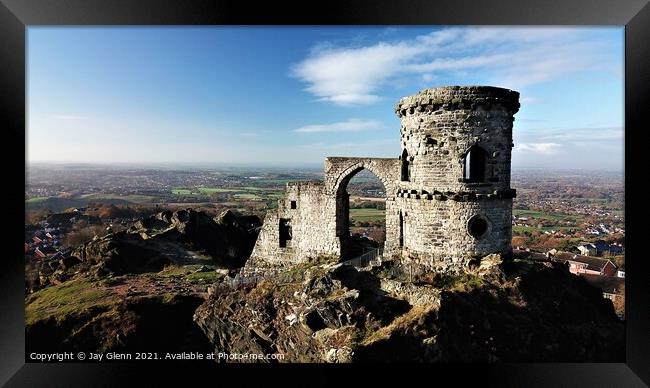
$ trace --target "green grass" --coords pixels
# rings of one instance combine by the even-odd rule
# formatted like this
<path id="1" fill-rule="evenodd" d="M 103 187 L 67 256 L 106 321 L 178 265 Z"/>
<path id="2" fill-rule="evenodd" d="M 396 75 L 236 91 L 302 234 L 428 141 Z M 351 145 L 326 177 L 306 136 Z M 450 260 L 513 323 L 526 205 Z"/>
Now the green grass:
<path id="1" fill-rule="evenodd" d="M 196 272 L 192 273 L 185 277 L 186 280 L 192 283 L 204 282 L 213 283 L 222 275 L 218 275 L 215 271 L 207 271 L 205 272 Z"/>
<path id="2" fill-rule="evenodd" d="M 284 197 L 284 194 L 282 193 L 272 193 L 262 196 L 266 199 L 273 200 L 277 200 Z"/>
<path id="3" fill-rule="evenodd" d="M 189 189 L 181 188 L 175 188 L 173 189 L 172 190 L 172 194 L 177 195 L 191 195 L 192 193 L 193 192 Z"/>
<path id="4" fill-rule="evenodd" d="M 372 208 L 351 208 L 350 211 L 350 218 L 354 220 L 363 221 L 380 221 L 385 219 L 385 210 L 383 210 Z"/>
<path id="5" fill-rule="evenodd" d="M 32 324 L 38 321 L 52 317 L 60 321 L 71 315 L 80 315 L 86 313 L 91 309 L 108 309 L 117 302 L 116 294 L 102 287 L 97 283 L 84 279 L 76 279 L 61 284 L 48 287 L 29 295 L 26 299 L 25 311 L 27 324 Z"/>
<path id="6" fill-rule="evenodd" d="M 220 188 L 204 187 L 200 187 L 199 186 L 198 191 L 203 194 L 226 193 L 232 192 L 233 193 L 239 192 L 243 191 L 241 189 L 227 188 Z"/>
<path id="7" fill-rule="evenodd" d="M 259 200 L 260 198 L 258 195 L 249 193 L 237 193 L 239 194 L 234 194 L 234 196 L 236 199 L 245 200 Z"/>
<path id="8" fill-rule="evenodd" d="M 212 187 L 200 187 L 196 189 L 180 188 L 172 188 L 172 194 L 177 195 L 186 195 L 199 194 L 208 195 L 222 193 L 227 193 L 232 194 L 235 200 L 253 200 L 274 199 L 278 199 L 284 196 L 284 191 L 279 189 L 247 186 L 242 187 L 232 187 L 228 188 Z"/>
<path id="9" fill-rule="evenodd" d="M 33 204 L 40 203 L 46 201 L 46 200 L 51 197 L 34 197 L 26 200 L 25 202 L 29 204 Z"/>
<path id="10" fill-rule="evenodd" d="M 81 198 L 87 201 L 115 200 L 123 200 L 128 202 L 139 203 L 148 203 L 154 201 L 158 197 L 145 195 L 135 194 L 123 195 L 117 194 L 113 194 L 95 193 L 93 194 L 86 194 L 81 196 Z"/>
<path id="11" fill-rule="evenodd" d="M 204 265 L 193 265 L 180 266 L 172 265 L 166 267 L 161 271 L 154 275 L 161 278 L 181 278 L 190 283 L 214 283 L 221 275 L 214 271 L 214 266 L 208 265 L 209 271 L 199 272 L 195 272 Z"/>
<path id="12" fill-rule="evenodd" d="M 241 189 L 247 191 L 281 191 L 281 189 L 267 188 L 256 187 L 250 186 L 246 186 L 241 188 Z"/>
<path id="13" fill-rule="evenodd" d="M 175 277 L 179 277 L 191 272 L 190 266 L 183 266 L 169 265 L 159 272 L 155 274 L 155 276 L 163 278 Z"/>
<path id="14" fill-rule="evenodd" d="M 205 278 L 206 279 L 216 279 L 217 274 L 215 271 L 214 273 L 215 265 L 192 264 L 183 266 L 173 265 L 169 265 L 159 272 L 150 276 L 162 278 L 182 277 L 195 283 L 197 279 Z M 200 272 L 195 272 L 202 267 L 207 267 L 210 271 Z"/>

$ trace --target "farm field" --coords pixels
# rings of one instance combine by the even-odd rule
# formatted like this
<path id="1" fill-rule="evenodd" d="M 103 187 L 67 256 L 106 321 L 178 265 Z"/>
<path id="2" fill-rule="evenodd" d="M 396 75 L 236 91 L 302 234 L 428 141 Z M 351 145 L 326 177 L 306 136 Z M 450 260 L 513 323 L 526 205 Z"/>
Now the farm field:
<path id="1" fill-rule="evenodd" d="M 561 229 L 568 231 L 580 230 L 580 227 L 567 227 L 561 226 L 543 227 L 539 228 L 534 226 L 516 225 L 512 227 L 513 233 L 521 233 L 527 231 L 531 232 L 534 230 L 543 231 L 541 232 L 552 231 L 558 231 Z"/>
<path id="2" fill-rule="evenodd" d="M 372 208 L 351 208 L 350 211 L 350 218 L 359 221 L 366 221 L 370 222 L 377 221 L 381 221 L 385 220 L 385 210 L 383 210 Z"/>
<path id="3" fill-rule="evenodd" d="M 86 200 L 90 202 L 95 201 L 117 200 L 121 200 L 132 203 L 150 203 L 154 201 L 157 197 L 153 196 L 134 194 L 121 195 L 119 194 L 112 194 L 97 193 L 93 194 L 86 194 L 81 196 L 81 199 Z"/>
<path id="4" fill-rule="evenodd" d="M 28 204 L 35 204 L 40 203 L 46 201 L 46 200 L 51 197 L 32 197 L 34 198 L 30 198 L 25 201 Z"/>
<path id="5" fill-rule="evenodd" d="M 533 218 L 538 219 L 544 218 L 559 221 L 568 218 L 572 218 L 578 221 L 583 217 L 578 214 L 569 214 L 550 212 L 546 212 L 538 211 L 523 209 L 513 209 L 513 215 L 519 217 L 529 217 Z"/>

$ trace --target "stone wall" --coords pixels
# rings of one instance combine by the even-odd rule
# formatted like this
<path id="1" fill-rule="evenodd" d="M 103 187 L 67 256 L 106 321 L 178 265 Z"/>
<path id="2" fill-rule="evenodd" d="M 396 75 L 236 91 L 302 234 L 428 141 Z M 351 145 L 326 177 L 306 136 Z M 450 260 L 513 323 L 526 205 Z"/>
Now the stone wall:
<path id="1" fill-rule="evenodd" d="M 385 254 L 398 255 L 408 262 L 419 264 L 431 269 L 466 265 L 472 256 L 493 253 L 509 253 L 511 249 L 511 219 L 514 190 L 510 188 L 510 178 L 513 116 L 519 108 L 519 92 L 491 87 L 447 87 L 425 90 L 400 100 L 395 110 L 401 121 L 401 153 L 399 158 L 360 158 L 328 157 L 325 161 L 325 180 L 321 182 L 292 182 L 287 184 L 286 197 L 279 201 L 278 210 L 268 213 L 248 266 L 297 263 L 320 255 L 345 256 L 346 242 L 349 237 L 349 198 L 346 189 L 349 182 L 360 170 L 367 169 L 379 177 L 386 189 L 386 231 Z M 283 246 L 280 229 L 283 222 L 291 224 L 291 239 Z M 471 152 L 475 160 L 472 168 L 466 159 L 469 151 L 480 148 L 479 153 Z M 467 176 L 470 171 L 480 171 L 479 175 Z"/>
<path id="2" fill-rule="evenodd" d="M 518 93 L 510 90 L 490 87 L 450 87 L 424 90 L 415 95 L 402 98 L 396 108 L 396 113 L 401 121 L 401 152 L 406 150 L 412 167 L 412 176 L 409 183 L 400 182 L 400 187 L 406 189 L 423 189 L 429 191 L 467 191 L 487 193 L 497 189 L 508 189 L 510 185 L 510 164 L 511 160 L 513 115 L 519 110 Z M 466 152 L 472 145 L 478 145 L 487 151 L 489 175 L 486 184 L 479 185 L 463 182 L 463 163 Z"/>
<path id="3" fill-rule="evenodd" d="M 401 253 L 402 259 L 431 268 L 442 269 L 453 265 L 465 266 L 473 256 L 494 253 L 508 254 L 511 250 L 511 199 L 483 200 L 464 202 L 449 200 L 398 198 L 397 203 L 403 218 L 404 242 Z M 472 237 L 468 230 L 468 221 L 477 214 L 487 219 L 487 231 L 479 238 Z"/>
<path id="4" fill-rule="evenodd" d="M 493 253 L 508 253 L 511 249 L 511 224 L 512 202 L 516 192 L 510 188 L 510 179 L 513 115 L 519 109 L 518 92 L 492 87 L 450 87 L 424 90 L 415 95 L 402 98 L 395 109 L 401 121 L 401 156 L 407 158 L 410 173 L 407 182 L 400 177 L 396 206 L 402 213 L 403 250 L 402 255 L 405 260 L 420 262 L 430 267 L 444 267 L 452 264 L 465 265 L 472 256 Z M 486 153 L 482 166 L 483 178 L 478 181 L 467 180 L 465 158 L 471 147 L 479 147 Z M 469 234 L 469 220 L 475 218 L 486 224 L 485 231 L 477 237 Z"/>
<path id="5" fill-rule="evenodd" d="M 346 189 L 349 182 L 360 170 L 367 169 L 379 177 L 385 187 L 387 196 L 386 209 L 386 234 L 385 251 L 392 252 L 397 250 L 397 218 L 395 210 L 395 194 L 397 190 L 397 177 L 399 173 L 399 160 L 384 158 L 352 158 L 337 157 L 325 159 L 326 178 L 324 182 L 291 182 L 287 184 L 285 197 L 278 202 L 278 209 L 267 214 L 259 237 L 247 266 L 285 265 L 302 261 L 324 255 L 340 256 L 349 236 L 348 214 L 349 208 L 349 197 Z M 289 220 L 291 227 L 292 237 L 285 247 L 280 246 L 280 219 Z"/>
<path id="6" fill-rule="evenodd" d="M 285 198 L 278 200 L 278 209 L 267 213 L 259 236 L 250 258 L 248 266 L 262 267 L 266 264 L 279 265 L 294 264 L 321 255 L 339 255 L 340 248 L 336 234 L 335 203 L 333 196 L 325 194 L 325 186 L 323 182 L 287 182 Z M 286 247 L 280 247 L 280 219 L 288 220 L 291 227 L 291 239 L 286 241 Z"/>
<path id="7" fill-rule="evenodd" d="M 398 214 L 395 207 L 395 196 L 397 192 L 397 184 L 399 176 L 399 160 L 395 158 L 359 158 L 327 157 L 325 163 L 325 169 L 326 179 L 325 184 L 328 195 L 332 196 L 335 200 L 336 235 L 343 249 L 342 253 L 345 257 L 346 240 L 349 236 L 349 200 L 346 189 L 349 182 L 357 173 L 365 168 L 375 174 L 383 183 L 386 195 L 386 239 L 384 245 L 385 253 L 390 254 L 396 252 L 398 245 Z"/>

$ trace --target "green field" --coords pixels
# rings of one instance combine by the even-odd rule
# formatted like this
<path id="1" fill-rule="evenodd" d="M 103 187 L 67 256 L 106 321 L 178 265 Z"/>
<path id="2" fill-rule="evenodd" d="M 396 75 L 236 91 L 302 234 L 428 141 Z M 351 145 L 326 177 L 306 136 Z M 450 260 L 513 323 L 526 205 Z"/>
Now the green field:
<path id="1" fill-rule="evenodd" d="M 29 204 L 35 204 L 40 203 L 45 201 L 50 197 L 32 197 L 34 198 L 27 199 L 25 202 Z"/>
<path id="2" fill-rule="evenodd" d="M 209 195 L 219 193 L 231 193 L 236 200 L 256 200 L 269 199 L 276 200 L 284 196 L 284 191 L 280 189 L 254 187 L 250 186 L 245 186 L 243 187 L 226 188 L 212 187 L 200 187 L 196 189 L 184 188 L 180 188 L 180 187 L 172 189 L 172 194 L 177 195 L 187 195 L 198 194 Z"/>
<path id="3" fill-rule="evenodd" d="M 239 193 L 233 195 L 236 199 L 245 200 L 257 200 L 261 199 L 258 195 L 249 193 Z"/>
<path id="4" fill-rule="evenodd" d="M 175 188 L 173 189 L 172 190 L 172 194 L 177 195 L 191 195 L 192 193 L 193 192 L 189 189 L 181 188 Z"/>
<path id="5" fill-rule="evenodd" d="M 157 198 L 153 196 L 144 195 L 136 194 L 123 195 L 117 194 L 110 194 L 97 193 L 93 194 L 88 194 L 80 196 L 82 199 L 88 201 L 94 201 L 117 200 L 121 200 L 134 203 L 148 203 L 152 202 Z"/>
<path id="6" fill-rule="evenodd" d="M 350 218 L 355 220 L 362 221 L 370 221 L 368 222 L 377 221 L 381 221 L 385 220 L 385 210 L 381 210 L 373 208 L 351 208 L 350 211 Z"/>
<path id="7" fill-rule="evenodd" d="M 584 216 L 577 214 L 573 215 L 569 214 L 549 212 L 544 212 L 531 210 L 521 209 L 513 209 L 513 215 L 520 217 L 531 217 L 537 219 L 543 218 L 557 221 L 562 220 L 566 218 L 572 218 L 578 220 L 582 219 Z"/>
<path id="8" fill-rule="evenodd" d="M 208 195 L 216 193 L 232 193 L 245 192 L 251 188 L 227 188 L 205 187 L 200 187 L 196 189 L 180 188 L 176 188 L 172 189 L 172 194 L 177 195 L 207 194 Z"/>
<path id="9" fill-rule="evenodd" d="M 553 231 L 559 231 L 563 229 L 567 231 L 581 229 L 578 227 L 567 227 L 561 226 L 545 227 L 539 228 L 534 226 L 530 226 L 516 225 L 517 226 L 512 226 L 512 231 L 516 233 L 521 233 L 525 231 L 529 231 L 531 232 L 535 230 L 542 231 L 540 232 Z"/>
<path id="10" fill-rule="evenodd" d="M 256 183 L 267 184 L 282 185 L 282 186 L 286 185 L 287 182 L 302 181 L 306 180 L 308 179 L 288 178 L 268 179 L 264 178 L 266 179 L 259 179 L 255 180 Z"/>
<path id="11" fill-rule="evenodd" d="M 267 188 L 254 187 L 250 186 L 247 186 L 240 188 L 245 191 L 281 191 L 281 189 Z"/>
<path id="12" fill-rule="evenodd" d="M 221 188 L 219 188 L 203 187 L 199 187 L 198 190 L 201 194 L 205 194 L 222 193 L 235 192 L 239 192 L 243 190 L 239 189 Z"/>

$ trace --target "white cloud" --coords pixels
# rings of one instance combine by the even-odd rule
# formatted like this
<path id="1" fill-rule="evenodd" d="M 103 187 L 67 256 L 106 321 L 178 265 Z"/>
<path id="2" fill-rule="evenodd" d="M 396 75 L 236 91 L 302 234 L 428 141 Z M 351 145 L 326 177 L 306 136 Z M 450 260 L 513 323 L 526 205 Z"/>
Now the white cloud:
<path id="1" fill-rule="evenodd" d="M 556 153 L 558 149 L 562 147 L 562 145 L 558 143 L 553 143 L 549 142 L 547 143 L 521 143 L 515 146 L 515 150 L 527 152 L 531 152 L 541 154 L 547 154 L 547 155 Z"/>
<path id="2" fill-rule="evenodd" d="M 602 127 L 600 128 L 557 129 L 535 129 L 513 132 L 515 146 L 512 158 L 513 167 L 531 167 L 538 166 L 561 168 L 614 169 L 623 169 L 623 130 L 619 127 Z"/>
<path id="3" fill-rule="evenodd" d="M 426 73 L 422 75 L 422 80 L 425 82 L 430 82 L 436 78 L 436 76 L 430 73 Z"/>
<path id="4" fill-rule="evenodd" d="M 380 43 L 372 46 L 355 49 L 322 48 L 312 51 L 311 56 L 291 69 L 293 75 L 309 84 L 306 89 L 323 101 L 328 101 L 343 105 L 373 103 L 379 99 L 375 92 L 387 75 L 396 74 L 403 65 L 405 61 L 422 51 L 423 47 L 413 47 L 405 43 L 391 44 Z"/>
<path id="5" fill-rule="evenodd" d="M 326 124 L 308 125 L 295 129 L 294 132 L 305 133 L 335 132 L 353 132 L 364 131 L 379 130 L 384 128 L 380 122 L 375 120 L 370 120 L 350 119 L 345 121 Z"/>
<path id="6" fill-rule="evenodd" d="M 330 44 L 315 46 L 304 60 L 293 66 L 291 74 L 306 84 L 305 90 L 321 100 L 341 105 L 371 104 L 381 99 L 380 87 L 393 83 L 396 78 L 412 75 L 417 75 L 426 82 L 433 80 L 441 73 L 447 72 L 457 76 L 462 73 L 472 76 L 480 76 L 493 85 L 518 89 L 533 84 L 549 81 L 570 72 L 592 69 L 609 70 L 614 64 L 602 54 L 603 43 L 588 38 L 583 29 L 571 28 L 506 28 L 481 27 L 477 28 L 451 28 L 440 30 L 408 40 L 388 43 L 382 42 L 362 47 L 334 47 Z"/>

